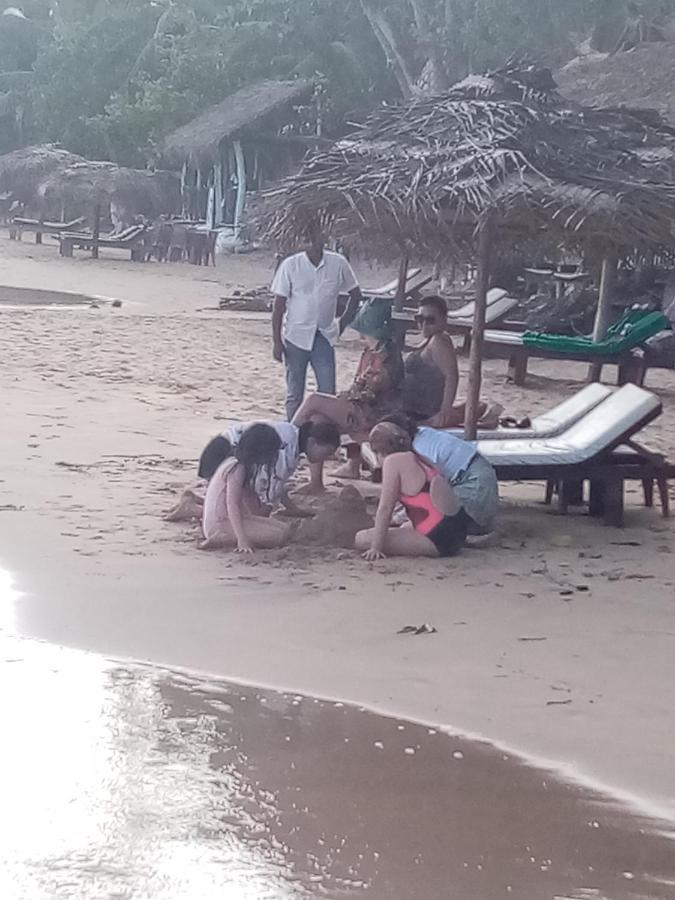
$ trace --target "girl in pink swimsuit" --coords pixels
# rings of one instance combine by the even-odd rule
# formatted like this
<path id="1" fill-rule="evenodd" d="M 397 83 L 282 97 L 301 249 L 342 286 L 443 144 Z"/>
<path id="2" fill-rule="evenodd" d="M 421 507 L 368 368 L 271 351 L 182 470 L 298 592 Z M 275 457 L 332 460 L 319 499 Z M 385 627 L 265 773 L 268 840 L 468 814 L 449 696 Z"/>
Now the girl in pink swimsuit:
<path id="1" fill-rule="evenodd" d="M 466 539 L 468 520 L 460 502 L 445 478 L 413 452 L 411 437 L 405 430 L 390 422 L 381 422 L 371 431 L 369 440 L 373 449 L 382 460 L 382 490 L 374 528 L 357 533 L 356 546 L 368 560 L 383 558 L 387 555 L 440 557 L 452 556 L 460 550 Z M 391 527 L 391 516 L 398 501 L 404 506 L 411 524 L 397 528 Z"/>

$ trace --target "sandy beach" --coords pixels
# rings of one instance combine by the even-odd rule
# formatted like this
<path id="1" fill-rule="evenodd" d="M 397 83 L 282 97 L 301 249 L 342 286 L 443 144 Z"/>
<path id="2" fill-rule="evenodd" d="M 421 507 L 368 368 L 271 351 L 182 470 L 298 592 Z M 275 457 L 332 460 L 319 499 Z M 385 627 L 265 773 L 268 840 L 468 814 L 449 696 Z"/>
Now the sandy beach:
<path id="1" fill-rule="evenodd" d="M 162 514 L 194 475 L 195 461 L 204 443 L 229 420 L 283 416 L 283 370 L 271 360 L 268 315 L 218 312 L 219 296 L 268 282 L 273 260 L 262 254 L 221 258 L 216 269 L 84 259 L 60 260 L 53 245 L 14 244 L 1 237 L 0 285 L 74 291 L 120 299 L 122 307 L 44 308 L 0 306 L 0 331 L 3 426 L 0 432 L 0 565 L 10 573 L 20 597 L 3 605 L 2 630 L 121 658 L 145 661 L 346 701 L 467 734 L 474 734 L 569 771 L 661 815 L 675 818 L 675 689 L 675 603 L 672 522 L 642 507 L 638 487 L 629 494 L 625 530 L 608 529 L 578 514 L 562 518 L 543 506 L 541 484 L 506 487 L 497 544 L 448 561 L 387 560 L 371 566 L 344 549 L 297 546 L 248 558 L 197 551 L 197 528 L 162 522 Z M 534 362 L 526 388 L 505 384 L 505 362 L 487 362 L 484 391 L 514 413 L 538 413 L 580 388 L 585 367 Z M 675 458 L 675 375 L 651 372 L 647 385 L 663 399 L 664 413 L 644 434 L 646 444 Z M 357 343 L 348 341 L 338 351 L 340 382 L 349 384 L 358 354 Z M 433 623 L 438 633 L 413 637 L 396 633 L 403 625 Z M 387 273 L 361 268 L 363 285 L 379 284 Z"/>

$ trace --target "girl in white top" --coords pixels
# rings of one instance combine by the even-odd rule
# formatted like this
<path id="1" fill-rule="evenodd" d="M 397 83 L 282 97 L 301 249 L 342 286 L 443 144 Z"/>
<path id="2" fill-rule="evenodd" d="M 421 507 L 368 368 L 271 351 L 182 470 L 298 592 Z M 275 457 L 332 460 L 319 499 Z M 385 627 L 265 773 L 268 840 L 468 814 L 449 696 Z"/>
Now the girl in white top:
<path id="1" fill-rule="evenodd" d="M 251 426 L 241 435 L 233 456 L 227 458 L 222 462 L 209 482 L 204 501 L 202 525 L 205 541 L 201 544 L 201 549 L 234 548 L 235 552 L 250 553 L 256 548 L 276 548 L 286 543 L 290 530 L 290 526 L 263 515 L 266 511 L 255 489 L 256 482 L 264 473 L 267 485 L 272 485 L 274 473 L 283 445 L 279 434 L 269 425 L 259 423 Z"/>

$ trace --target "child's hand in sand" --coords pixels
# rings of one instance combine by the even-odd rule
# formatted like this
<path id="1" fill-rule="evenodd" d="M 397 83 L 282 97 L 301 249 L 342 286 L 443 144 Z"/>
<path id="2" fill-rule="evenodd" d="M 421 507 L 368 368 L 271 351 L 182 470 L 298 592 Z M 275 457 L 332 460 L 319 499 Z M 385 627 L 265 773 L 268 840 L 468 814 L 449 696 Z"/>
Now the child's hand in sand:
<path id="1" fill-rule="evenodd" d="M 375 548 L 371 548 L 364 553 L 363 554 L 363 559 L 367 561 L 372 562 L 379 560 L 386 559 L 386 554 L 382 551 Z"/>
<path id="2" fill-rule="evenodd" d="M 251 554 L 254 552 L 254 548 L 249 544 L 240 542 L 235 549 L 235 553 L 244 554 Z"/>

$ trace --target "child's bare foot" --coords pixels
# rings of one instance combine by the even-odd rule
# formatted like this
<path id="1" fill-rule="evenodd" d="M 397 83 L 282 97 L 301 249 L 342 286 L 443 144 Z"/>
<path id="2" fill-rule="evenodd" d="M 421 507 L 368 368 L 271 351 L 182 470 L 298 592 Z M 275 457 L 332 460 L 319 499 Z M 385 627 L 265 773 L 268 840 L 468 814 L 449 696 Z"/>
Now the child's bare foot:
<path id="1" fill-rule="evenodd" d="M 504 409 L 500 404 L 496 403 L 490 406 L 477 424 L 482 429 L 490 430 L 495 429 L 499 426 L 499 421 Z"/>
<path id="2" fill-rule="evenodd" d="M 220 549 L 224 549 L 232 546 L 232 542 L 227 540 L 226 538 L 220 535 L 216 535 L 203 541 L 198 545 L 198 549 L 206 551 Z"/>
<path id="3" fill-rule="evenodd" d="M 172 522 L 187 521 L 192 519 L 201 517 L 203 510 L 203 499 L 192 490 L 186 490 L 176 505 L 164 515 L 164 520 Z"/>

